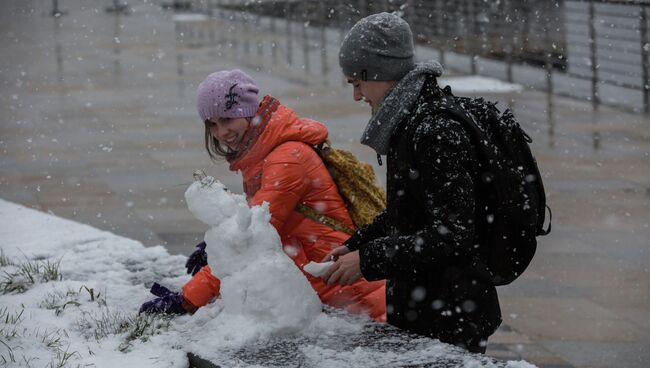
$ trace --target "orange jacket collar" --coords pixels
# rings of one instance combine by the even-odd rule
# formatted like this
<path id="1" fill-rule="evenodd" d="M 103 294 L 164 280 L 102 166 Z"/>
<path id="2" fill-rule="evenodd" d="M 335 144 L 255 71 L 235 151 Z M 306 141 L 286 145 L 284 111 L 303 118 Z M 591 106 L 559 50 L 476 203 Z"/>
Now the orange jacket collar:
<path id="1" fill-rule="evenodd" d="M 322 143 L 327 137 L 327 128 L 319 122 L 309 119 L 301 118 L 291 109 L 283 105 L 276 99 L 267 95 L 263 99 L 255 117 L 241 144 L 240 152 L 230 163 L 230 170 L 235 171 L 244 170 L 260 162 L 272 151 L 278 146 L 286 142 L 293 141 L 303 142 L 309 145 L 316 145 Z"/>

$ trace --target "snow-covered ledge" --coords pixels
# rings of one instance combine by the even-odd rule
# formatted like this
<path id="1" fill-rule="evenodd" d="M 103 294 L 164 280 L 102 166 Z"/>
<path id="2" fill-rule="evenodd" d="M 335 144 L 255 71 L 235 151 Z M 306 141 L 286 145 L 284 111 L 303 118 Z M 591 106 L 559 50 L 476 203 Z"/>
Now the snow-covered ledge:
<path id="1" fill-rule="evenodd" d="M 448 85 L 451 87 L 454 94 L 459 96 L 467 94 L 478 95 L 487 94 L 491 95 L 498 94 L 509 94 L 518 93 L 523 90 L 523 86 L 516 84 L 489 77 L 474 75 L 470 75 L 468 76 L 452 76 L 448 77 L 444 76 L 439 78 L 438 82 L 441 87 Z"/>
<path id="2" fill-rule="evenodd" d="M 0 234 L 2 254 L 0 261 L 0 341 L 0 360 L 10 364 L 36 366 L 75 366 L 116 367 L 188 367 L 188 354 L 205 359 L 192 362 L 224 367 L 237 366 L 384 366 L 424 364 L 439 367 L 532 367 L 527 362 L 499 362 L 486 357 L 469 354 L 438 341 L 407 334 L 384 324 L 377 324 L 368 319 L 327 309 L 300 333 L 268 336 L 256 335 L 248 321 L 226 324 L 249 330 L 244 334 L 248 339 L 237 342 L 237 331 L 212 330 L 209 321 L 220 313 L 218 306 L 207 306 L 192 316 L 164 317 L 137 316 L 140 304 L 151 298 L 147 288 L 154 280 L 177 291 L 189 278 L 184 271 L 185 256 L 170 256 L 162 246 L 146 248 L 141 243 L 81 224 L 20 206 L 0 199 Z"/>

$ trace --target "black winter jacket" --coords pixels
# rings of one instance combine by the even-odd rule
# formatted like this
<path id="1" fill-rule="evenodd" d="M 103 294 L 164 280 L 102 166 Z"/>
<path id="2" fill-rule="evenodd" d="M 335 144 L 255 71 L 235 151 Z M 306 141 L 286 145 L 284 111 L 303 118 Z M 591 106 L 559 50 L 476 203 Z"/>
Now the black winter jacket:
<path id="1" fill-rule="evenodd" d="M 415 105 L 416 109 L 401 123 L 391 138 L 387 161 L 387 208 L 372 223 L 358 230 L 345 244 L 351 250 L 360 250 L 361 273 L 368 280 L 387 279 L 387 319 L 389 323 L 400 328 L 457 345 L 475 338 L 486 338 L 495 331 L 502 320 L 496 291 L 481 260 L 482 256 L 481 242 L 475 230 L 477 201 L 478 159 L 474 148 L 461 123 L 448 116 L 436 113 L 428 103 L 442 94 L 432 76 L 425 83 Z"/>

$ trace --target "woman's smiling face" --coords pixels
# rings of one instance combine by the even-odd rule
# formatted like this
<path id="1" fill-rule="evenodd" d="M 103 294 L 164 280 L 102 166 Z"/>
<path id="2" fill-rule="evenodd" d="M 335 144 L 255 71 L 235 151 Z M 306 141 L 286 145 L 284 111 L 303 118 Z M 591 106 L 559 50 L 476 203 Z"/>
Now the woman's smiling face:
<path id="1" fill-rule="evenodd" d="M 208 120 L 208 127 L 210 134 L 222 144 L 224 144 L 232 150 L 236 150 L 243 138 L 250 124 L 250 118 L 212 118 Z"/>

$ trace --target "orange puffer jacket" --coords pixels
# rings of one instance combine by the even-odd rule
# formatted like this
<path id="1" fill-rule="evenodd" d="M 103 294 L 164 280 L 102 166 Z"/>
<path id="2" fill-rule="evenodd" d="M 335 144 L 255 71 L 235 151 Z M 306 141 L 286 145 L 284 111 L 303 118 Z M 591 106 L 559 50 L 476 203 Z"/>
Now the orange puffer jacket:
<path id="1" fill-rule="evenodd" d="M 349 236 L 308 218 L 295 210 L 297 204 L 302 203 L 353 228 L 353 223 L 338 192 L 337 187 L 319 156 L 311 146 L 321 143 L 327 138 L 328 133 L 325 126 L 313 120 L 298 117 L 296 113 L 267 95 L 261 103 L 256 117 L 239 150 L 240 154 L 230 161 L 230 170 L 242 172 L 245 192 L 251 206 L 268 202 L 271 215 L 271 222 L 280 235 L 284 249 L 301 271 L 309 261 L 319 262 L 334 248 L 342 244 Z M 386 321 L 385 281 L 370 282 L 362 279 L 349 286 L 327 285 L 320 279 L 303 272 L 323 303 L 336 307 L 343 308 L 352 313 L 364 313 L 379 321 Z M 192 301 L 190 290 L 193 278 L 183 290 L 183 294 L 194 305 L 198 307 L 205 304 L 205 297 Z M 204 280 L 210 272 L 200 272 L 196 284 L 215 285 Z M 219 291 L 211 290 L 211 295 L 217 295 Z"/>

